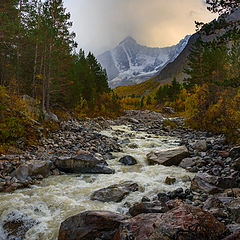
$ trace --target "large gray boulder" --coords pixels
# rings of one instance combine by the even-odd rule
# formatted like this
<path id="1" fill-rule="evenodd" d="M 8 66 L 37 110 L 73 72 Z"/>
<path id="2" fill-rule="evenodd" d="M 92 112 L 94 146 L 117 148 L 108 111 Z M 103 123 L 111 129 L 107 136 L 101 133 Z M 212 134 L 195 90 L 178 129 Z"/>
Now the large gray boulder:
<path id="1" fill-rule="evenodd" d="M 94 192 L 91 196 L 91 200 L 96 200 L 104 202 L 119 202 L 123 200 L 126 196 L 130 194 L 130 192 L 134 192 L 139 190 L 139 186 L 138 184 L 131 181 L 127 181 L 122 183 L 109 186 L 109 187 L 98 190 Z"/>
<path id="2" fill-rule="evenodd" d="M 183 159 L 189 156 L 189 152 L 187 148 L 184 146 L 179 146 L 171 149 L 163 150 L 153 151 L 148 154 L 147 155 L 147 160 L 151 165 L 156 164 L 160 164 L 166 166 L 171 166 L 173 165 L 178 166 Z"/>
<path id="3" fill-rule="evenodd" d="M 27 162 L 26 162 L 18 167 L 11 175 L 11 176 L 16 178 L 20 181 L 25 181 L 28 177 L 42 175 L 43 177 L 47 177 L 49 175 L 50 171 L 50 167 L 48 162 L 46 161 L 35 160 L 31 160 Z"/>
<path id="4" fill-rule="evenodd" d="M 106 161 L 97 159 L 91 154 L 79 154 L 79 155 L 71 157 L 67 157 L 61 158 L 56 159 L 54 163 L 57 168 L 62 171 L 68 173 L 86 173 L 105 174 L 113 174 L 114 172 L 115 171 L 107 167 L 107 165 Z"/>

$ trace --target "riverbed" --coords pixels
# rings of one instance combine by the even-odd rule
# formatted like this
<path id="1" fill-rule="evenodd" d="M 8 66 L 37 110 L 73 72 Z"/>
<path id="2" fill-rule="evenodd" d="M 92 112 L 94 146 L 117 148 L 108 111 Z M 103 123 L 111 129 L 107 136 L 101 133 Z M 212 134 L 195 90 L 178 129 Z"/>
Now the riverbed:
<path id="1" fill-rule="evenodd" d="M 126 213 L 128 209 L 127 206 L 141 200 L 143 196 L 152 197 L 159 192 L 168 192 L 180 187 L 184 188 L 188 188 L 193 174 L 179 167 L 167 167 L 159 165 L 149 166 L 146 161 L 146 155 L 153 150 L 174 148 L 179 145 L 180 140 L 172 137 L 164 136 L 158 136 L 141 131 L 132 131 L 130 126 L 111 126 L 112 130 L 105 130 L 100 133 L 109 137 L 117 137 L 122 148 L 122 152 L 116 152 L 112 153 L 115 159 L 107 160 L 109 167 L 115 170 L 115 174 L 107 175 L 81 174 L 53 176 L 47 178 L 42 181 L 40 185 L 34 185 L 27 189 L 18 190 L 11 194 L 5 193 L 0 193 L 0 239 L 3 240 L 7 239 L 2 229 L 2 226 L 6 220 L 24 220 L 25 224 L 30 224 L 29 230 L 26 235 L 26 239 L 33 240 L 53 240 L 57 239 L 60 225 L 62 221 L 71 216 L 86 210 L 108 210 L 122 213 Z M 133 181 L 137 183 L 141 186 L 139 191 L 132 193 L 119 203 L 106 203 L 90 200 L 90 194 L 101 188 L 120 183 L 125 181 Z M 118 162 L 120 158 L 126 155 L 130 155 L 137 159 L 138 164 L 133 166 L 125 166 Z M 176 177 L 176 183 L 172 185 L 165 184 L 165 179 L 169 176 Z"/>

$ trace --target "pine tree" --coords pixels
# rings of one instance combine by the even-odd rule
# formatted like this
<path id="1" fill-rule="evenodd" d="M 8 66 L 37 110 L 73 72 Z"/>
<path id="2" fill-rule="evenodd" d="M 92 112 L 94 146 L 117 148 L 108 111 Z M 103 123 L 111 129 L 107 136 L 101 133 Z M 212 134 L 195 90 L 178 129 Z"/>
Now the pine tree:
<path id="1" fill-rule="evenodd" d="M 238 0 L 206 0 L 206 2 L 208 6 L 208 10 L 215 13 L 229 13 L 233 10 L 240 6 L 240 1 Z"/>

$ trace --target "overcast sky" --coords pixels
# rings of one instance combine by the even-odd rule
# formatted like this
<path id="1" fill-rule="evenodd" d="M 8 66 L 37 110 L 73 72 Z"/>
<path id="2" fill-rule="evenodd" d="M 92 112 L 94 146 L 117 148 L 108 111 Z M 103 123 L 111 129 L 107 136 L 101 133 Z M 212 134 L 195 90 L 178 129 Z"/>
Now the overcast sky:
<path id="1" fill-rule="evenodd" d="M 73 22 L 73 30 L 77 35 L 76 41 L 78 42 L 79 46 L 87 51 L 91 51 L 97 55 L 105 51 L 114 47 L 127 36 L 131 36 L 136 39 L 138 43 L 148 46 L 155 47 L 159 47 L 170 46 L 177 43 L 187 35 L 195 32 L 194 20 L 208 22 L 215 18 L 216 16 L 207 11 L 206 7 L 203 0 L 63 0 L 67 9 L 71 14 L 71 18 Z"/>

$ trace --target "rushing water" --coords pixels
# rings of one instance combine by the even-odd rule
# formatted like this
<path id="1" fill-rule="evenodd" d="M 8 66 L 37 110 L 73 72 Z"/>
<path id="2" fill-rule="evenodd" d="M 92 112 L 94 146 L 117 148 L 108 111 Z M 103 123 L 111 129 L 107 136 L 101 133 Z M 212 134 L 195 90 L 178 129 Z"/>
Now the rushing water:
<path id="1" fill-rule="evenodd" d="M 116 173 L 111 175 L 90 175 L 86 174 L 54 176 L 44 179 L 39 186 L 33 186 L 28 189 L 19 190 L 11 194 L 3 193 L 0 194 L 0 240 L 6 239 L 1 228 L 2 224 L 5 219 L 18 219 L 26 218 L 27 221 L 30 218 L 36 220 L 37 224 L 32 227 L 27 233 L 26 239 L 33 240 L 50 240 L 57 239 L 60 223 L 70 216 L 71 216 L 86 210 L 109 210 L 124 213 L 128 210 L 123 207 L 125 202 L 133 203 L 140 200 L 144 195 L 150 197 L 161 191 L 171 191 L 179 187 L 188 188 L 190 183 L 189 178 L 193 175 L 181 168 L 175 167 L 165 167 L 160 165 L 148 166 L 146 162 L 146 154 L 153 150 L 170 148 L 178 145 L 179 140 L 168 137 L 161 137 L 147 134 L 146 132 L 140 132 L 131 131 L 129 127 L 125 126 L 113 126 L 111 131 L 102 131 L 103 135 L 117 137 L 121 140 L 128 138 L 130 142 L 138 145 L 138 148 L 133 149 L 128 147 L 128 144 L 122 144 L 123 152 L 112 154 L 117 157 L 113 160 L 108 160 L 109 167 L 115 169 Z M 90 198 L 91 193 L 98 189 L 122 182 L 129 180 L 134 181 L 143 187 L 141 191 L 132 193 L 119 203 L 104 203 L 97 201 L 91 201 Z M 131 155 L 137 159 L 138 164 L 134 166 L 123 166 L 118 161 L 123 155 Z M 175 184 L 170 186 L 164 183 L 166 176 L 174 176 L 177 180 Z"/>

